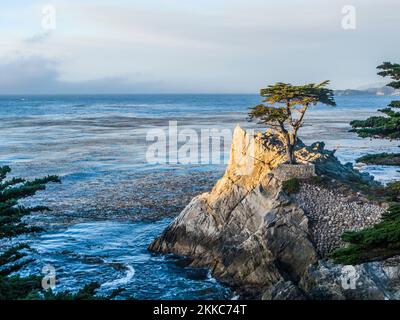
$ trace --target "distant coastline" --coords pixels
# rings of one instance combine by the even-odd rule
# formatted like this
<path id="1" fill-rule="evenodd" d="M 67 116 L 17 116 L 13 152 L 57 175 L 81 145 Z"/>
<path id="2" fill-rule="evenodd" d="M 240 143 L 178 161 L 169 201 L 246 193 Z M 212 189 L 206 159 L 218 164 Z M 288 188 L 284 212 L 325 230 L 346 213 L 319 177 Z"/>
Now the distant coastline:
<path id="1" fill-rule="evenodd" d="M 340 96 L 351 96 L 364 95 L 385 96 L 400 96 L 400 90 L 396 90 L 390 87 L 384 86 L 382 87 L 373 88 L 361 89 L 353 89 L 335 90 L 335 95 Z"/>

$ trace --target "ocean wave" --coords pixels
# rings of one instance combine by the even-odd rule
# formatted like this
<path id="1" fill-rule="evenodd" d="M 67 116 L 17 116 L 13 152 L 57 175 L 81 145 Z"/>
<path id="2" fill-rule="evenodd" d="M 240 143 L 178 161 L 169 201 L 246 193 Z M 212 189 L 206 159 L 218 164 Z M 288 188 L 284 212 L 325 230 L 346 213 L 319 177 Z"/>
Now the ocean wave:
<path id="1" fill-rule="evenodd" d="M 135 269 L 130 265 L 125 265 L 126 267 L 126 273 L 124 277 L 115 279 L 102 284 L 101 287 L 102 289 L 107 288 L 117 288 L 117 287 L 125 285 L 131 281 L 135 274 Z"/>

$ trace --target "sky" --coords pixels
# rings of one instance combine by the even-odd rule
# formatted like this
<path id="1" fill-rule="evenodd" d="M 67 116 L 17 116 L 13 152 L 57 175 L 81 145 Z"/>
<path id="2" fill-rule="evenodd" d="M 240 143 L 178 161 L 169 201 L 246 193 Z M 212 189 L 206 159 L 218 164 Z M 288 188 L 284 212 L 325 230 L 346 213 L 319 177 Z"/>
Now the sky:
<path id="1" fill-rule="evenodd" d="M 400 44 L 398 40 L 400 1 L 396 0 L 161 0 L 70 0 L 39 1 L 31 0 L 6 1 L 0 1 L 0 94 L 133 93 L 257 93 L 259 89 L 276 82 L 297 84 L 331 80 L 331 87 L 335 89 L 358 88 L 386 81 L 376 75 L 376 66 L 384 61 L 400 62 Z"/>

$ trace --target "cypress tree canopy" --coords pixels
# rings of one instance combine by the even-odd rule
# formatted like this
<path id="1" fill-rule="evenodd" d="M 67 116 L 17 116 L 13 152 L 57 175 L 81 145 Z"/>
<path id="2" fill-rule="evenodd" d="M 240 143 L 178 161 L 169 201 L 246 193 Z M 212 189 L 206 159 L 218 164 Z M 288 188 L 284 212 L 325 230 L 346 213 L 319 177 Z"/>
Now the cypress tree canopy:
<path id="1" fill-rule="evenodd" d="M 361 137 L 366 138 L 368 137 L 373 138 L 396 139 L 400 139 L 400 113 L 392 109 L 400 108 L 400 101 L 392 101 L 388 106 L 388 108 L 380 109 L 379 111 L 385 115 L 383 116 L 377 116 L 371 117 L 365 120 L 354 120 L 349 124 L 354 128 L 349 131 L 357 133 Z M 385 77 L 390 77 L 393 81 L 386 85 L 395 89 L 400 89 L 400 64 L 395 64 L 388 62 L 383 63 L 376 68 L 379 70 L 378 75 Z"/>
<path id="2" fill-rule="evenodd" d="M 297 143 L 297 135 L 298 131 L 303 125 L 305 114 L 309 106 L 320 103 L 332 106 L 336 106 L 333 91 L 326 87 L 330 81 L 325 81 L 318 84 L 294 85 L 280 82 L 260 90 L 260 95 L 264 98 L 263 103 L 250 109 L 250 119 L 257 118 L 260 123 L 268 125 L 275 129 L 278 133 L 286 148 L 287 157 L 289 163 L 295 163 L 294 153 L 294 149 Z"/>

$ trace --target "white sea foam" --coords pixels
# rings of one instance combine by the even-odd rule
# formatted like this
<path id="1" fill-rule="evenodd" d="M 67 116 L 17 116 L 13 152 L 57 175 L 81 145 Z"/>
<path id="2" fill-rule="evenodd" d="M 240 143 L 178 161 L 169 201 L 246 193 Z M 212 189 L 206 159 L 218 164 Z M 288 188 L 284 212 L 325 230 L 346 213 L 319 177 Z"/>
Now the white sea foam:
<path id="1" fill-rule="evenodd" d="M 135 274 L 135 270 L 132 266 L 128 265 L 126 265 L 126 273 L 125 277 L 116 279 L 105 283 L 101 285 L 101 288 L 107 288 L 118 287 L 126 284 L 130 282 L 134 276 Z"/>

